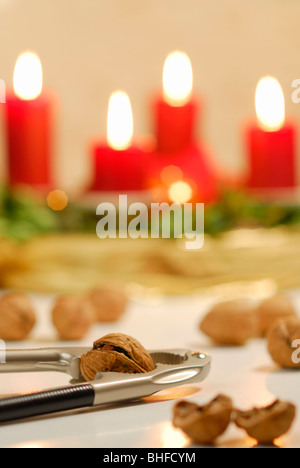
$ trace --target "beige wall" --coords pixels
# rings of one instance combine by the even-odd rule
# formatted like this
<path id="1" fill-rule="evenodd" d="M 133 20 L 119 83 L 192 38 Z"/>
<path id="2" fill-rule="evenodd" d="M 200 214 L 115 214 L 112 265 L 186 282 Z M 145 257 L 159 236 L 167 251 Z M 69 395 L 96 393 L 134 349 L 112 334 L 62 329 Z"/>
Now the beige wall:
<path id="1" fill-rule="evenodd" d="M 86 147 L 90 137 L 105 132 L 107 99 L 110 93 L 117 88 L 123 88 L 130 94 L 134 112 L 136 134 L 151 132 L 151 116 L 149 106 L 151 96 L 161 85 L 162 66 L 166 55 L 174 49 L 183 49 L 188 53 L 193 63 L 196 91 L 204 96 L 206 103 L 204 130 L 205 138 L 214 149 L 217 159 L 230 169 L 242 169 L 244 165 L 239 127 L 253 112 L 255 84 L 262 75 L 273 74 L 281 81 L 286 96 L 288 113 L 295 116 L 300 126 L 300 107 L 291 102 L 291 82 L 300 76 L 300 0 L 65 0 L 0 0 L 0 78 L 11 84 L 15 60 L 23 50 L 34 49 L 40 56 L 44 67 L 45 85 L 56 92 L 60 100 L 60 112 L 58 124 L 57 171 L 59 183 L 73 187 L 87 180 L 91 171 L 90 160 Z M 0 131 L 0 146 L 4 173 L 3 136 Z"/>

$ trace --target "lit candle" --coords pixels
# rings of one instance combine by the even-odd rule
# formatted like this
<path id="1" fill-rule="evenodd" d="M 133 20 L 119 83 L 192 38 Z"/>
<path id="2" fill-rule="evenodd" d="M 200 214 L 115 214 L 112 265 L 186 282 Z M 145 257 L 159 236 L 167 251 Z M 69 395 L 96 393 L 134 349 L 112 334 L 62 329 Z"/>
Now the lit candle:
<path id="1" fill-rule="evenodd" d="M 196 130 L 200 104 L 193 94 L 193 73 L 191 61 L 184 52 L 176 51 L 168 56 L 165 62 L 163 72 L 163 94 L 155 101 L 155 130 L 157 142 L 157 149 L 155 155 L 151 160 L 149 171 L 151 175 L 149 184 L 154 190 L 162 185 L 162 192 L 164 192 L 165 174 L 172 174 L 181 173 L 184 181 L 176 181 L 172 189 L 179 193 L 185 190 L 189 192 L 186 183 L 192 188 L 192 199 L 203 202 L 211 202 L 216 200 L 217 194 L 215 173 L 210 165 L 211 154 L 201 143 L 196 141 Z"/>
<path id="2" fill-rule="evenodd" d="M 111 95 L 109 100 L 107 124 L 107 134 L 106 141 L 93 143 L 92 147 L 92 151 L 94 163 L 94 180 L 91 189 L 93 191 L 111 192 L 112 191 L 117 192 L 140 191 L 145 189 L 145 152 L 133 143 L 133 117 L 131 105 L 128 95 L 122 91 L 117 91 Z"/>
<path id="3" fill-rule="evenodd" d="M 26 52 L 19 57 L 15 66 L 13 82 L 14 92 L 9 92 L 6 97 L 5 111 L 6 115 L 8 170 L 9 184 L 13 186 L 18 185 L 28 185 L 38 189 L 47 189 L 51 184 L 52 116 L 54 99 L 43 91 L 43 76 L 41 63 L 37 55 L 31 52 Z"/>
<path id="4" fill-rule="evenodd" d="M 164 64 L 163 79 L 163 95 L 158 98 L 155 103 L 155 131 L 158 151 L 162 153 L 174 152 L 178 152 L 184 149 L 193 142 L 195 134 L 199 109 L 199 104 L 192 95 L 193 91 L 193 72 L 191 63 L 189 57 L 184 53 L 179 51 L 175 51 L 168 56 Z"/>
<path id="5" fill-rule="evenodd" d="M 249 187 L 255 189 L 269 189 L 292 188 L 296 186 L 296 144 L 297 132 L 294 124 L 286 122 L 285 113 L 285 102 L 283 93 L 279 83 L 274 77 L 264 77 L 259 83 L 256 90 L 256 103 L 257 123 L 252 124 L 247 129 L 246 135 L 249 164 Z"/>

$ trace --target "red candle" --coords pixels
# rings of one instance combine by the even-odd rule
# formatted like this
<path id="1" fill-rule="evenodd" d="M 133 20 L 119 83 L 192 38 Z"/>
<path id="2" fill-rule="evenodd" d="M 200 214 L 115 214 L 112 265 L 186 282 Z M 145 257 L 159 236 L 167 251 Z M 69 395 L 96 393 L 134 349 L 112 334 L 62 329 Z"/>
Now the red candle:
<path id="1" fill-rule="evenodd" d="M 42 70 L 40 61 L 35 54 L 28 52 L 19 56 L 14 73 L 14 91 L 7 94 L 5 107 L 7 136 L 8 170 L 9 184 L 13 186 L 20 185 L 27 185 L 39 189 L 48 189 L 51 184 L 51 146 L 52 142 L 51 135 L 53 103 L 52 97 L 42 92 Z"/>
<path id="2" fill-rule="evenodd" d="M 93 148 L 94 168 L 94 180 L 91 189 L 93 191 L 110 192 L 112 191 L 117 192 L 140 191 L 145 190 L 145 175 L 143 162 L 145 154 L 139 147 L 131 145 L 129 149 L 118 151 L 103 143 L 96 143 Z"/>
<path id="3" fill-rule="evenodd" d="M 189 146 L 194 139 L 199 107 L 195 99 L 180 107 L 175 107 L 170 105 L 162 99 L 160 98 L 155 102 L 156 125 L 155 131 L 157 139 L 157 148 L 160 153 L 167 152 L 178 152 Z"/>
<path id="4" fill-rule="evenodd" d="M 210 163 L 211 156 L 207 148 L 201 145 L 196 144 L 192 144 L 183 151 L 179 153 L 169 154 L 157 154 L 152 157 L 149 169 L 149 173 L 151 173 L 151 177 L 149 181 L 149 186 L 163 195 L 165 190 L 170 190 L 172 186 L 178 182 L 184 182 L 184 184 L 188 184 L 192 192 L 191 199 L 198 202 L 207 203 L 215 202 L 218 198 L 218 183 L 216 174 L 214 168 Z M 187 187 L 182 184 L 178 185 L 180 194 L 188 192 Z"/>
<path id="5" fill-rule="evenodd" d="M 193 81 L 193 74 L 191 62 L 185 53 L 181 52 L 174 52 L 167 57 L 164 67 L 163 80 L 163 86 L 164 92 L 163 97 L 159 97 L 155 103 L 155 133 L 157 140 L 157 146 L 158 152 L 178 152 L 189 146 L 194 140 L 200 106 L 196 99 L 192 97 Z"/>
<path id="6" fill-rule="evenodd" d="M 292 123 L 285 122 L 285 104 L 282 90 L 278 81 L 270 77 L 265 77 L 259 82 L 256 93 L 256 106 L 258 122 L 250 124 L 246 132 L 246 140 L 248 153 L 249 167 L 249 173 L 248 184 L 251 189 L 285 189 L 295 187 L 297 183 L 296 176 L 296 147 L 297 133 L 296 126 Z"/>
<path id="7" fill-rule="evenodd" d="M 145 189 L 145 164 L 146 152 L 136 145 L 132 144 L 133 132 L 133 122 L 132 111 L 129 97 L 123 92 L 116 92 L 111 97 L 109 102 L 107 132 L 107 142 L 97 142 L 92 145 L 92 151 L 94 166 L 94 180 L 92 184 L 91 191 L 111 192 L 118 192 L 141 191 Z"/>

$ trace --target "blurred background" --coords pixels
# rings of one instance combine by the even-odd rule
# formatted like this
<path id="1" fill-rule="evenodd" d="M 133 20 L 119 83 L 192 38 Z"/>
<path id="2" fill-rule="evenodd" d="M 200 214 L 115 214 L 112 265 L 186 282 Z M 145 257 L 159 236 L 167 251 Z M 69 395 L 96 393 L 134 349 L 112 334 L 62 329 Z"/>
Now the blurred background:
<path id="1" fill-rule="evenodd" d="M 11 85 L 16 58 L 26 50 L 34 50 L 39 56 L 43 66 L 45 87 L 53 90 L 58 97 L 59 107 L 56 129 L 55 175 L 60 186 L 77 188 L 91 179 L 92 165 L 87 151 L 89 140 L 106 132 L 107 105 L 110 94 L 116 89 L 124 89 L 129 94 L 132 104 L 136 135 L 153 133 L 153 116 L 150 111 L 152 96 L 161 90 L 163 65 L 167 54 L 177 49 L 185 51 L 191 59 L 194 72 L 194 90 L 203 98 L 205 106 L 204 117 L 198 130 L 213 149 L 215 157 L 229 170 L 243 172 L 247 163 L 244 156 L 241 129 L 243 122 L 255 114 L 254 99 L 256 83 L 263 75 L 274 75 L 280 81 L 286 99 L 287 113 L 300 118 L 300 109 L 291 101 L 292 81 L 300 77 L 300 61 L 298 51 L 300 3 L 295 0 L 212 0 L 208 2 L 203 0 L 154 0 L 150 2 L 143 0 L 97 0 L 0 0 L 0 79 Z M 1 179 L 6 174 L 4 143 L 1 125 L 0 130 Z"/>
<path id="2" fill-rule="evenodd" d="M 2 288 L 18 288 L 44 292 L 84 290 L 99 283 L 116 281 L 131 285 L 169 293 L 184 293 L 212 288 L 244 288 L 248 291 L 266 287 L 267 292 L 282 288 L 298 287 L 300 283 L 297 261 L 299 246 L 299 145 L 300 107 L 292 99 L 292 83 L 300 77 L 300 57 L 298 52 L 300 3 L 295 0 L 188 0 L 125 0 L 0 0 L 0 78 L 7 88 L 7 102 L 0 105 L 0 177 L 1 183 L 0 220 L 1 238 L 0 279 Z M 109 96 L 117 89 L 127 91 L 131 101 L 134 125 L 134 141 L 147 137 L 153 146 L 147 161 L 147 171 L 161 171 L 164 165 L 174 167 L 179 179 L 187 177 L 189 187 L 199 196 L 193 200 L 206 202 L 205 226 L 206 240 L 204 250 L 186 253 L 180 243 L 157 240 L 99 241 L 96 236 L 96 205 L 105 199 L 103 192 L 110 192 L 109 197 L 135 189 L 143 193 L 138 200 L 157 201 L 150 189 L 156 188 L 151 174 L 151 185 L 137 187 L 113 186 L 102 165 L 104 158 L 108 166 L 111 153 L 101 148 L 91 152 L 91 141 L 105 141 Z M 35 164 L 30 152 L 39 141 L 37 117 L 19 136 L 18 117 L 25 104 L 11 98 L 14 69 L 18 56 L 29 49 L 39 56 L 43 69 L 43 93 L 51 92 L 55 96 L 56 112 L 51 129 L 51 160 L 52 184 L 45 192 L 37 192 L 29 185 L 25 190 L 23 181 L 22 150 L 28 145 L 26 156 Z M 167 55 L 176 50 L 184 51 L 190 59 L 194 77 L 191 105 L 199 106 L 200 118 L 193 118 L 193 136 L 188 145 L 165 157 L 155 146 L 158 114 L 154 104 L 162 95 L 163 68 Z M 261 129 L 255 117 L 255 90 L 260 79 L 267 75 L 276 77 L 281 86 L 285 102 L 285 119 L 277 129 Z M 61 189 L 65 192 L 51 203 L 47 197 L 49 190 Z M 84 203 L 85 190 L 94 182 L 94 199 Z M 173 122 L 165 104 L 160 104 L 166 113 L 165 130 Z M 125 181 L 132 168 L 116 169 Z M 13 183 L 8 168 L 9 161 L 13 172 L 19 183 Z M 266 105 L 272 113 L 275 100 L 271 97 Z M 184 128 L 185 116 L 179 118 L 179 133 Z M 8 117 L 6 109 L 20 109 Z M 258 196 L 255 189 L 263 189 L 265 196 Z M 252 183 L 246 182 L 252 169 Z M 178 133 L 172 127 L 171 139 Z M 140 180 L 137 171 L 132 180 Z M 101 177 L 95 183 L 95 172 Z M 192 111 L 187 103 L 187 115 Z"/>

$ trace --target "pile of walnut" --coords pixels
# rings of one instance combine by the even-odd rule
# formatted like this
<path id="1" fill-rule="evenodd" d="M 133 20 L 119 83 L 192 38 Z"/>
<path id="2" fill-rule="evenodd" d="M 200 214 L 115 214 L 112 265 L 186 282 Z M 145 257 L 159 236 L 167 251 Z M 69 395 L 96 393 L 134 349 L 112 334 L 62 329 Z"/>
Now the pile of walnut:
<path id="1" fill-rule="evenodd" d="M 278 294 L 263 301 L 257 305 L 252 301 L 245 299 L 241 299 L 217 303 L 200 322 L 200 330 L 218 344 L 233 346 L 241 346 L 245 344 L 252 338 L 262 337 L 266 338 L 268 350 L 273 361 L 283 367 L 300 369 L 300 359 L 294 360 L 295 350 L 295 343 L 300 343 L 300 319 L 290 299 L 283 294 Z"/>
<path id="2" fill-rule="evenodd" d="M 56 299 L 51 312 L 51 316 L 53 324 L 61 340 L 81 340 L 95 323 L 114 322 L 118 321 L 122 317 L 126 310 L 128 302 L 125 292 L 120 287 L 102 287 L 88 292 L 85 296 L 65 295 L 61 296 Z M 0 298 L 0 339 L 7 341 L 18 341 L 27 339 L 34 327 L 37 321 L 34 306 L 29 295 L 23 292 L 11 292 L 2 295 Z"/>
<path id="3" fill-rule="evenodd" d="M 241 411 L 234 408 L 232 400 L 228 396 L 220 395 L 206 405 L 200 406 L 192 402 L 182 401 L 177 402 L 173 408 L 173 425 L 181 430 L 196 443 L 203 445 L 214 444 L 219 437 L 224 434 L 228 427 L 232 423 L 246 431 L 248 435 L 262 445 L 269 445 L 273 444 L 275 440 L 289 431 L 293 423 L 296 416 L 296 407 L 290 403 L 277 400 L 272 404 L 266 407 L 260 408 L 254 408 L 249 411 Z"/>

